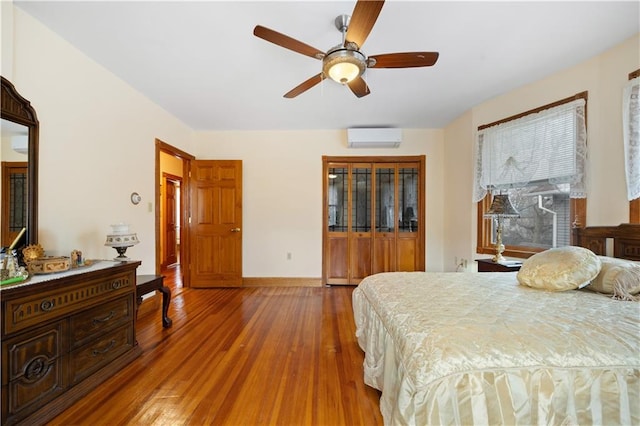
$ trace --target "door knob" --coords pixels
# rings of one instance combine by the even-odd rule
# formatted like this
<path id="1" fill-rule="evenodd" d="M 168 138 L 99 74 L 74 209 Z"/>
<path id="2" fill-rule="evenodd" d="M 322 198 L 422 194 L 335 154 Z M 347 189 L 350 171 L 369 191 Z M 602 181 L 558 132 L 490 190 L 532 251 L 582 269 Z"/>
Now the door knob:
<path id="1" fill-rule="evenodd" d="M 239 228 L 233 228 L 232 227 L 231 232 L 240 232 L 241 229 Z"/>

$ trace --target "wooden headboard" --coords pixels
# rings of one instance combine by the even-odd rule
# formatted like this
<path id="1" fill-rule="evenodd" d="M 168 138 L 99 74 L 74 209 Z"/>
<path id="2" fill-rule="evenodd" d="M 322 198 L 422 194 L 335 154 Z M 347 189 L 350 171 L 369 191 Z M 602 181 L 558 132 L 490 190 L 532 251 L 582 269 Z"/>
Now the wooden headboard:
<path id="1" fill-rule="evenodd" d="M 606 255 L 607 239 L 613 240 L 613 256 L 619 258 L 640 261 L 640 224 L 622 224 L 617 226 L 596 226 L 573 229 L 575 245 L 587 248 L 599 255 Z"/>

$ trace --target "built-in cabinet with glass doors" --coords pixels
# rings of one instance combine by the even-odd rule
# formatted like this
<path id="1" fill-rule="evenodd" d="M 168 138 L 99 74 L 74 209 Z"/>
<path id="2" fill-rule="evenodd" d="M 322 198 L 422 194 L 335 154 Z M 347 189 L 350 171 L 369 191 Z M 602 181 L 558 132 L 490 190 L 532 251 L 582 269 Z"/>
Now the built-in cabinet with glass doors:
<path id="1" fill-rule="evenodd" d="M 424 248 L 425 235 L 424 218 L 424 156 L 410 157 L 323 157 L 323 198 L 324 202 L 323 227 L 323 280 L 325 284 L 355 285 L 367 276 L 381 272 L 404 271 L 423 271 L 425 263 Z"/>

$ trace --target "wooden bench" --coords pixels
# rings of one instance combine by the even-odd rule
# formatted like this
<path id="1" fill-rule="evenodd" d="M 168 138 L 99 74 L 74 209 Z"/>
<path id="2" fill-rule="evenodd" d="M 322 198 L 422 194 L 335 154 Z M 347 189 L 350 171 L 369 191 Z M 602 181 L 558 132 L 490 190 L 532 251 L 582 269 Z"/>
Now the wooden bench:
<path id="1" fill-rule="evenodd" d="M 136 282 L 136 287 L 137 307 L 139 307 L 142 302 L 142 296 L 146 294 L 157 290 L 161 292 L 163 297 L 162 304 L 162 324 L 164 328 L 171 327 L 172 321 L 168 316 L 168 310 L 171 298 L 171 294 L 170 289 L 163 284 L 164 277 L 161 275 L 137 275 Z"/>

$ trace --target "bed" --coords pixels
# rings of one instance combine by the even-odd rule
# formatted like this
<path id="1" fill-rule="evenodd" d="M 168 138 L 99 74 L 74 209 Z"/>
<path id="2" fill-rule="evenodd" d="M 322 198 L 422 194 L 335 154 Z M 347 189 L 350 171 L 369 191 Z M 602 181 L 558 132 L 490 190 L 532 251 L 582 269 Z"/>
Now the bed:
<path id="1" fill-rule="evenodd" d="M 457 273 L 394 272 L 374 275 L 366 278 L 353 291 L 353 305 L 357 340 L 364 353 L 364 379 L 366 384 L 381 391 L 380 406 L 385 424 L 436 425 L 451 424 L 563 424 L 640 424 L 640 302 L 620 300 L 585 288 L 567 291 L 547 291 L 519 284 L 517 272 Z M 575 230 L 575 241 L 592 251 L 595 255 L 640 260 L 640 225 L 622 225 L 614 227 L 589 227 Z"/>

